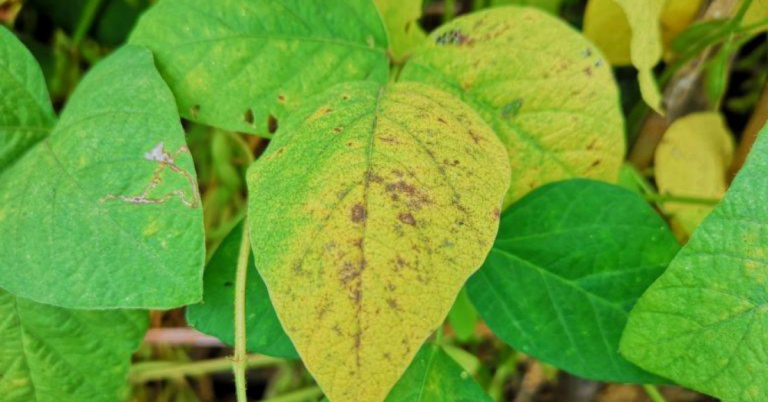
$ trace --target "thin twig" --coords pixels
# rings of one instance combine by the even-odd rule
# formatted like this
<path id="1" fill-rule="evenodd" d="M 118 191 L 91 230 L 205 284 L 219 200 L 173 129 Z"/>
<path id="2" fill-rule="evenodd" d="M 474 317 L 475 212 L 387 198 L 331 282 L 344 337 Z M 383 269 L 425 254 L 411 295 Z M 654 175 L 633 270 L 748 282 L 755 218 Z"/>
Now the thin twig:
<path id="1" fill-rule="evenodd" d="M 75 48 L 82 41 L 92 26 L 94 18 L 101 5 L 102 0 L 88 0 L 85 4 L 72 37 L 72 44 Z"/>
<path id="2" fill-rule="evenodd" d="M 245 374 L 247 367 L 246 342 L 246 291 L 248 263 L 250 255 L 250 242 L 247 217 L 243 221 L 243 230 L 236 272 L 235 295 L 234 308 L 235 320 L 234 324 L 235 330 L 235 346 L 232 366 L 235 378 L 237 402 L 247 402 Z"/>
<path id="3" fill-rule="evenodd" d="M 667 402 L 665 398 L 663 396 L 659 391 L 656 386 L 652 385 L 646 385 L 643 385 L 643 388 L 650 399 L 654 402 Z"/>
<path id="4" fill-rule="evenodd" d="M 729 173 L 729 178 L 733 178 L 743 165 L 761 129 L 766 123 L 768 119 L 768 85 L 763 90 L 763 91 L 747 124 L 742 135 L 741 142 L 735 154 Z"/>
<path id="5" fill-rule="evenodd" d="M 681 203 L 688 204 L 711 205 L 716 205 L 721 201 L 718 199 L 706 198 L 679 196 L 670 195 L 666 194 L 661 194 L 649 193 L 645 195 L 646 200 L 661 203 Z"/>
<path id="6" fill-rule="evenodd" d="M 132 366 L 129 377 L 132 383 L 144 383 L 150 381 L 183 377 L 188 376 L 196 376 L 205 375 L 210 373 L 221 372 L 231 369 L 233 359 L 226 357 L 222 358 L 184 363 L 179 363 L 160 361 L 154 361 L 138 363 Z M 247 368 L 256 368 L 272 366 L 283 361 L 283 359 L 254 354 L 248 356 L 245 360 Z"/>
<path id="7" fill-rule="evenodd" d="M 318 397 L 322 395 L 322 391 L 318 386 L 313 386 L 299 390 L 294 392 L 279 396 L 267 399 L 262 400 L 259 402 L 301 402 L 309 400 L 314 400 Z"/>

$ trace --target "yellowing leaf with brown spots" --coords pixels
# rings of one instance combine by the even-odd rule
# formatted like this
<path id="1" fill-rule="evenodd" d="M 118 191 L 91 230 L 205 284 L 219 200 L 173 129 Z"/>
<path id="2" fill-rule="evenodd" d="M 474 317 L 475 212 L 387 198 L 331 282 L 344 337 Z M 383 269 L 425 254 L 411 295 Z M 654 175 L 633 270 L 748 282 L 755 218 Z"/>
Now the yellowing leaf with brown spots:
<path id="1" fill-rule="evenodd" d="M 602 50 L 613 66 L 625 66 L 631 64 L 630 47 L 632 36 L 632 31 L 622 8 L 613 0 L 588 0 L 584 18 L 583 33 Z M 672 40 L 692 23 L 700 8 L 702 0 L 667 0 L 660 16 L 661 39 L 664 49 L 668 50 Z"/>
<path id="2" fill-rule="evenodd" d="M 713 112 L 705 112 L 690 115 L 675 121 L 666 132 L 655 154 L 655 176 L 660 194 L 711 199 L 720 199 L 727 189 L 727 174 L 734 152 L 733 138 L 720 114 Z M 673 215 L 673 226 L 677 226 L 679 237 L 687 238 L 704 218 L 713 210 L 713 205 L 668 202 L 664 204 L 666 211 Z"/>
<path id="3" fill-rule="evenodd" d="M 280 321 L 306 365 L 331 401 L 337 402 L 381 402 L 411 362 L 423 342 L 444 319 L 464 282 L 482 263 L 497 233 L 499 209 L 510 178 L 504 147 L 477 113 L 449 94 L 417 83 L 397 84 L 384 88 L 370 81 L 339 85 L 312 99 L 282 125 L 267 153 L 249 170 L 249 219 L 256 265 L 266 283 Z"/>
<path id="4" fill-rule="evenodd" d="M 456 94 L 476 109 L 491 126 L 507 148 L 512 171 L 512 182 L 505 200 L 505 207 L 533 189 L 547 183 L 573 177 L 583 177 L 613 182 L 617 180 L 624 152 L 623 120 L 620 109 L 618 90 L 609 67 L 596 47 L 564 22 L 540 10 L 510 6 L 497 8 L 461 17 L 437 29 L 404 67 L 399 80 L 427 82 Z"/>

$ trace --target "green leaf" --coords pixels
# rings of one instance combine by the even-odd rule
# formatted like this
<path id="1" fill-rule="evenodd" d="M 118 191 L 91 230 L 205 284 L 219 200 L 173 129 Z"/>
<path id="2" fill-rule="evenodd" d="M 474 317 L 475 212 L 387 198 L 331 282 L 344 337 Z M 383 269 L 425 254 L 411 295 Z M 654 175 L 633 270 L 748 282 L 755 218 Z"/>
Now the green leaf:
<path id="1" fill-rule="evenodd" d="M 0 286 L 13 293 L 39 302 L 74 308 L 169 308 L 199 301 L 202 293 L 202 274 L 205 255 L 202 216 L 194 170 L 171 94 L 154 67 L 151 53 L 146 49 L 129 45 L 94 67 L 73 94 L 53 132 L 0 173 L 0 272 Z"/>
<path id="2" fill-rule="evenodd" d="M 148 325 L 148 313 L 140 311 L 114 310 L 103 312 L 70 310 L 37 303 L 0 290 L 0 385 L 0 398 L 5 402 L 116 402 L 124 400 L 127 389 L 126 379 L 133 351 L 139 346 Z"/>
<path id="3" fill-rule="evenodd" d="M 437 29 L 404 67 L 399 80 L 427 82 L 452 92 L 474 107 L 492 127 L 507 148 L 513 174 L 512 182 L 505 201 L 505 207 L 540 185 L 570 177 L 586 177 L 613 182 L 617 180 L 624 152 L 623 120 L 620 109 L 618 90 L 609 67 L 600 53 L 589 41 L 562 21 L 544 12 L 533 8 L 501 7 L 461 17 Z"/>
<path id="4" fill-rule="evenodd" d="M 248 172 L 249 218 L 255 262 L 267 286 L 279 317 L 303 361 L 328 396 L 336 402 L 380 402 L 407 367 L 426 337 L 443 322 L 461 286 L 482 262 L 497 231 L 500 204 L 510 176 L 503 146 L 482 119 L 471 109 L 447 93 L 417 83 L 398 84 L 384 88 L 370 81 L 338 85 L 315 98 L 289 118 L 267 151 Z"/>
<path id="5" fill-rule="evenodd" d="M 723 200 L 701 224 L 664 274 L 649 288 L 632 311 L 621 344 L 621 352 L 629 359 L 645 369 L 666 377 L 682 385 L 731 402 L 755 402 L 768 400 L 768 356 L 764 353 L 768 342 L 768 292 L 765 287 L 768 280 L 768 191 L 768 127 L 763 129 L 744 167 L 734 180 Z"/>
<path id="6" fill-rule="evenodd" d="M 468 372 L 464 370 L 439 346 L 427 342 L 421 349 L 406 372 L 390 393 L 384 402 L 462 402 L 466 401 L 479 402 L 491 402 L 491 400 Z"/>
<path id="7" fill-rule="evenodd" d="M 0 172 L 7 168 L 28 149 L 47 136 L 55 122 L 55 115 L 49 98 L 45 80 L 41 71 L 34 58 L 24 46 L 17 40 L 15 36 L 4 27 L 0 26 L 0 90 L 3 94 L 0 98 Z"/>
<path id="8" fill-rule="evenodd" d="M 493 332 L 513 347 L 536 358 L 582 377 L 603 381 L 644 383 L 660 381 L 657 377 L 642 371 L 617 354 L 620 337 L 632 305 L 643 292 L 662 272 L 680 247 L 660 216 L 638 195 L 620 187 L 581 178 L 547 185 L 535 191 L 511 207 L 502 217 L 500 233 L 483 267 L 469 280 L 468 287 L 469 295 L 479 312 Z"/>
<path id="9" fill-rule="evenodd" d="M 365 79 L 385 83 L 388 77 L 387 38 L 380 16 L 371 0 L 328 1 L 320 0 L 163 0 L 143 16 L 130 41 L 148 46 L 156 55 L 159 69 L 175 94 L 181 115 L 191 120 L 231 130 L 265 135 L 274 131 L 277 125 L 311 95 L 319 92 L 337 83 Z"/>
<path id="10" fill-rule="evenodd" d="M 243 230 L 242 222 L 236 226 L 218 247 L 206 267 L 204 279 L 204 297 L 202 303 L 189 306 L 186 315 L 188 323 L 199 331 L 215 336 L 230 345 L 234 345 L 234 294 L 237 262 Z M 269 298 L 266 287 L 255 267 L 251 253 L 248 269 L 248 280 L 246 290 L 246 322 L 247 334 L 246 338 L 248 351 L 274 356 L 294 358 L 298 357 L 293 345 L 281 326 Z"/>
<path id="11" fill-rule="evenodd" d="M 386 27 L 393 59 L 399 60 L 406 56 L 425 39 L 426 34 L 417 21 L 422 17 L 422 0 L 374 0 Z"/>
<path id="12" fill-rule="evenodd" d="M 390 393 L 384 402 L 488 402 L 492 401 L 469 373 L 464 370 L 439 346 L 427 342 L 420 350 L 403 376 Z M 326 397 L 322 402 L 330 402 Z"/>

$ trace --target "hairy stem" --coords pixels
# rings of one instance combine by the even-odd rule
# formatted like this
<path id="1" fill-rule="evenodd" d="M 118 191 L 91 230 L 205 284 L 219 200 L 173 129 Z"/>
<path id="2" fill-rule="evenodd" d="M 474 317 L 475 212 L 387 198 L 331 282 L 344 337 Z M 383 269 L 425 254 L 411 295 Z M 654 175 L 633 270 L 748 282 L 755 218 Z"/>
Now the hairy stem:
<path id="1" fill-rule="evenodd" d="M 299 390 L 294 392 L 260 401 L 261 402 L 295 402 L 314 401 L 318 397 L 322 395 L 322 391 L 318 386 L 314 386 Z"/>
<path id="2" fill-rule="evenodd" d="M 250 243 L 247 216 L 243 221 L 243 230 L 238 260 L 237 264 L 235 290 L 234 311 L 235 320 L 234 324 L 235 334 L 234 357 L 233 356 L 232 366 L 235 378 L 237 402 L 247 402 L 245 374 L 247 368 L 246 339 L 246 304 L 245 306 L 248 263 L 250 255 Z"/>
<path id="3" fill-rule="evenodd" d="M 225 371 L 231 369 L 232 365 L 232 361 L 229 357 L 214 359 L 182 363 L 153 361 L 135 364 L 131 369 L 129 377 L 132 383 L 141 383 L 152 381 L 190 376 L 196 376 Z M 260 355 L 250 355 L 245 359 L 247 368 L 267 367 L 280 363 L 283 359 Z"/>

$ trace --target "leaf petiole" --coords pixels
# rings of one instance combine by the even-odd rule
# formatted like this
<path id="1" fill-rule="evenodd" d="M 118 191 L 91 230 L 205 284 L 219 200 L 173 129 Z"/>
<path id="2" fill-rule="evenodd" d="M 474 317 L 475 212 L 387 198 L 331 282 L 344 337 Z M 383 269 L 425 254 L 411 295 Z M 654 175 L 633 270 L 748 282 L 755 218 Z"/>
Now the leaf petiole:
<path id="1" fill-rule="evenodd" d="M 245 300 L 246 292 L 248 262 L 250 255 L 250 234 L 248 228 L 246 216 L 243 222 L 243 232 L 237 265 L 235 289 L 234 309 L 235 320 L 234 324 L 235 330 L 235 343 L 234 356 L 232 362 L 232 366 L 235 379 L 237 399 L 238 402 L 247 402 L 245 372 L 248 366 L 246 350 L 246 316 L 245 312 L 246 306 Z"/>

